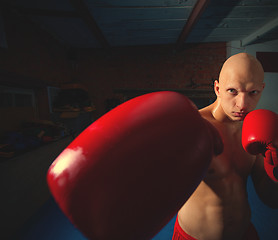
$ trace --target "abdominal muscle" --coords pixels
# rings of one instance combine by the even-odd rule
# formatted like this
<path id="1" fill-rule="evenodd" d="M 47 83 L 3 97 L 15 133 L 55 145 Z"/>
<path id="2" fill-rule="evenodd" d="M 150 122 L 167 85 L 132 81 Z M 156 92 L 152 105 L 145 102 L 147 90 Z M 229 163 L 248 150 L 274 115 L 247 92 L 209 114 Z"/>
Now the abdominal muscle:
<path id="1" fill-rule="evenodd" d="M 213 120 L 211 114 L 206 115 L 207 111 L 203 111 L 202 115 L 208 119 L 220 132 L 224 146 L 224 151 L 218 156 L 213 158 L 209 168 L 205 177 L 195 191 L 179 211 L 178 216 L 178 220 L 181 227 L 187 234 L 199 240 L 242 240 L 250 224 L 251 213 L 246 190 L 247 181 L 256 157 L 250 155 L 245 152 L 241 144 L 241 123 L 233 122 L 230 124 L 220 123 Z"/>
<path id="2" fill-rule="evenodd" d="M 250 223 L 250 215 L 251 215 L 246 192 L 246 180 L 234 173 L 232 173 L 223 178 L 224 179 L 218 178 L 214 179 L 209 177 L 200 183 L 200 184 L 193 194 L 179 211 L 178 218 L 179 224 L 186 233 L 199 240 L 219 240 L 242 239 Z"/>

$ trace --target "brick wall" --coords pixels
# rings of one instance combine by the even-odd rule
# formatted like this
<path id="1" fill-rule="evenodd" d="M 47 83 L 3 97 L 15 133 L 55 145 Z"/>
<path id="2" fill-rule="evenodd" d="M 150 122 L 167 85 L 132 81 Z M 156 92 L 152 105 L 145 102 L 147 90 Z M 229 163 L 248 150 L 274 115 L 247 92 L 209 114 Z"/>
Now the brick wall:
<path id="1" fill-rule="evenodd" d="M 106 110 L 105 104 L 107 99 L 115 98 L 119 98 L 119 89 L 126 91 L 136 89 L 140 89 L 149 91 L 163 89 L 169 90 L 188 89 L 192 83 L 196 84 L 196 89 L 205 88 L 211 88 L 211 83 L 218 78 L 218 74 L 222 65 L 226 58 L 226 43 L 206 43 L 204 44 L 189 44 L 186 49 L 178 52 L 173 52 L 173 46 L 155 46 L 141 47 L 119 48 L 106 52 L 101 50 L 85 51 L 80 51 L 78 62 L 78 81 L 83 82 L 89 91 L 93 101 L 96 106 L 98 116 L 102 115 Z"/>

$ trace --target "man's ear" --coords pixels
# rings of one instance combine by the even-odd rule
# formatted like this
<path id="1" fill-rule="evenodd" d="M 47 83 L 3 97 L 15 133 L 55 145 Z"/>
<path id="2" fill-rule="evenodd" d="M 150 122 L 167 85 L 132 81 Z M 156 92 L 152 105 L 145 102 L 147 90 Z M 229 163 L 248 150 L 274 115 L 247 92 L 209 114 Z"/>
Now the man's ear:
<path id="1" fill-rule="evenodd" d="M 214 90 L 217 97 L 219 96 L 219 82 L 220 81 L 216 80 L 214 82 Z"/>

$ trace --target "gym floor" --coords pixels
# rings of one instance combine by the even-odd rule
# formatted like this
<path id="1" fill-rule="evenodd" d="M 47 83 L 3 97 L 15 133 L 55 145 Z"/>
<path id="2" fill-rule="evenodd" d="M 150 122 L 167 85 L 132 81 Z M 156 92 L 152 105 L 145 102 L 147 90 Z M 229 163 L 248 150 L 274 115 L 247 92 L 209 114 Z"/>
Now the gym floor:
<path id="1" fill-rule="evenodd" d="M 84 240 L 86 239 L 69 221 L 60 210 L 53 199 L 51 198 L 24 226 L 14 237 L 13 240 L 65 240 L 63 239 L 72 240 Z M 267 207 L 258 199 L 250 179 L 248 179 L 248 192 L 249 200 L 252 211 L 252 220 L 259 234 L 261 240 L 277 240 L 278 230 L 277 228 L 278 224 L 278 210 L 274 210 Z M 172 236 L 175 221 L 174 217 L 152 240 L 170 240 Z"/>
<path id="2" fill-rule="evenodd" d="M 65 240 L 87 240 L 70 222 L 64 215 L 59 208 L 53 199 L 51 198 L 24 226 L 12 239 L 15 240 Z M 161 231 L 152 240 L 167 240 L 171 239 L 174 227 L 175 219 L 174 217 Z"/>

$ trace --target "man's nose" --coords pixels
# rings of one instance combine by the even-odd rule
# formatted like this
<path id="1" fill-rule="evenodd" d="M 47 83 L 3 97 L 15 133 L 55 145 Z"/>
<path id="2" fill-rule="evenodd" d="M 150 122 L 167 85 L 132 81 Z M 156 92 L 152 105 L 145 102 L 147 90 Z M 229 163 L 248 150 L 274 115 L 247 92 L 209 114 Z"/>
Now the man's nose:
<path id="1" fill-rule="evenodd" d="M 243 93 L 241 95 L 240 93 L 237 97 L 237 106 L 240 111 L 243 111 L 247 109 L 248 107 L 248 98 L 247 94 Z"/>

